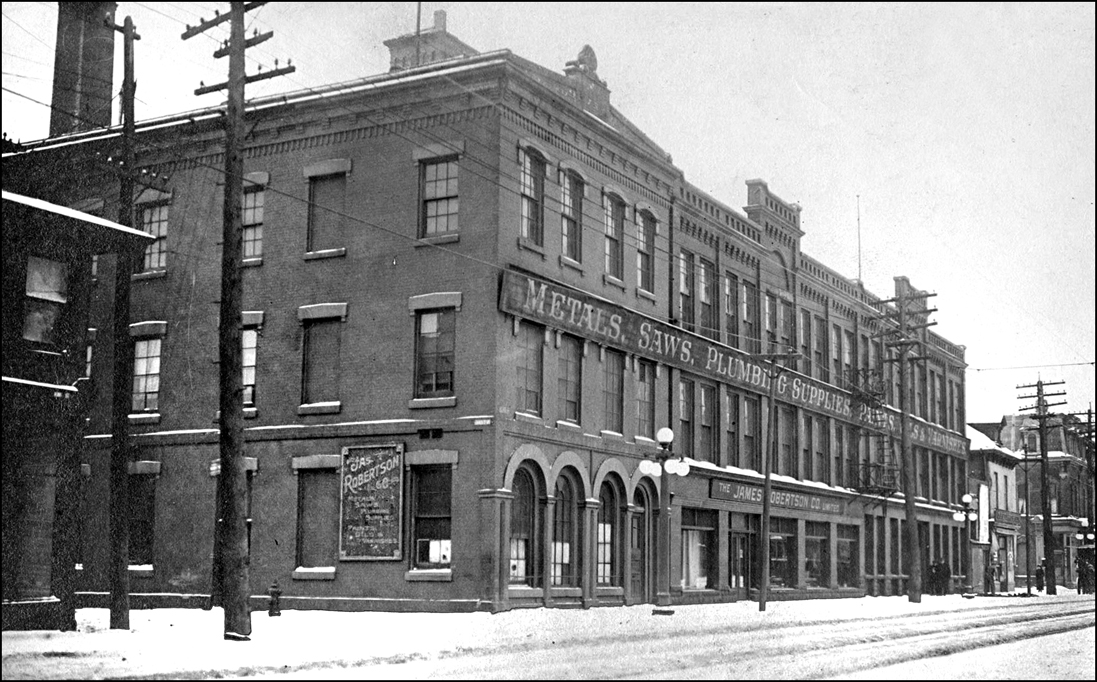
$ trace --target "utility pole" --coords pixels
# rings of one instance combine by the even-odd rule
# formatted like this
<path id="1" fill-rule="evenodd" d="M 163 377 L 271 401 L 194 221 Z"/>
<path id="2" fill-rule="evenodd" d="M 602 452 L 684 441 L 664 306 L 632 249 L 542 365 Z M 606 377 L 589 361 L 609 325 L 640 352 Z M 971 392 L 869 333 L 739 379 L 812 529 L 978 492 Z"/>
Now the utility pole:
<path id="1" fill-rule="evenodd" d="M 776 415 L 776 387 L 780 374 L 789 367 L 781 363 L 799 358 L 800 354 L 790 347 L 787 353 L 753 354 L 751 358 L 766 360 L 769 364 L 766 370 L 769 383 L 769 398 L 767 424 L 763 461 L 764 482 L 763 487 L 763 504 L 760 535 L 761 562 L 761 572 L 759 588 L 759 611 L 763 613 L 766 609 L 770 576 L 770 555 L 769 538 L 770 516 L 771 474 L 773 463 L 777 461 L 777 435 L 774 427 Z"/>
<path id="2" fill-rule="evenodd" d="M 936 322 L 927 322 L 928 315 L 937 309 L 926 309 L 924 300 L 937 294 L 914 291 L 905 278 L 896 277 L 897 297 L 878 302 L 882 304 L 894 303 L 897 309 L 880 314 L 880 320 L 891 320 L 898 325 L 883 332 L 879 336 L 896 336 L 895 340 L 884 342 L 886 347 L 894 349 L 896 356 L 885 361 L 898 363 L 899 377 L 899 399 L 901 450 L 901 463 L 900 486 L 903 493 L 906 525 L 906 546 L 903 555 L 909 568 L 908 601 L 920 604 L 922 593 L 922 557 L 915 498 L 917 476 L 910 440 L 909 413 L 911 408 L 908 404 L 910 383 L 908 363 L 925 360 L 926 356 L 913 356 L 908 354 L 914 346 L 923 345 L 924 341 L 916 336 L 915 332 L 934 326 Z M 912 309 L 918 303 L 918 309 Z"/>
<path id="3" fill-rule="evenodd" d="M 1017 396 L 1021 399 L 1036 398 L 1036 404 L 1022 408 L 1021 411 L 1036 410 L 1031 417 L 1039 421 L 1039 434 L 1041 462 L 1041 488 L 1044 546 L 1044 552 L 1047 565 L 1045 578 L 1047 582 L 1047 595 L 1056 595 L 1055 543 L 1049 490 L 1048 467 L 1047 421 L 1056 415 L 1047 411 L 1049 407 L 1066 404 L 1066 400 L 1049 404 L 1046 398 L 1065 395 L 1064 391 L 1053 393 L 1045 393 L 1045 386 L 1062 385 L 1064 381 L 1052 382 L 1045 382 L 1038 380 L 1036 384 L 1016 386 L 1019 389 L 1036 387 L 1037 391 L 1035 395 Z"/>
<path id="4" fill-rule="evenodd" d="M 228 82 L 197 88 L 196 95 L 227 89 L 225 123 L 226 136 L 219 331 L 219 420 L 220 470 L 218 485 L 220 503 L 215 542 L 220 566 L 214 566 L 214 581 L 220 587 L 224 614 L 224 636 L 226 640 L 249 641 L 251 632 L 250 607 L 250 562 L 246 523 L 247 497 L 242 405 L 242 283 L 240 264 L 242 254 L 243 126 L 245 84 L 293 72 L 296 68 L 289 66 L 253 76 L 245 76 L 244 50 L 274 36 L 271 31 L 245 40 L 244 17 L 246 11 L 262 6 L 265 2 L 232 2 L 230 14 L 220 15 L 193 28 L 188 25 L 181 39 L 186 40 L 226 21 L 230 21 L 230 40 L 213 54 L 215 58 L 229 56 Z"/>
<path id="5" fill-rule="evenodd" d="M 128 565 L 129 543 L 129 464 L 130 460 L 129 415 L 131 405 L 133 360 L 134 347 L 129 338 L 130 300 L 130 280 L 137 258 L 133 248 L 122 247 L 117 255 L 115 275 L 113 318 L 112 424 L 109 507 L 110 523 L 110 548 L 108 569 L 110 620 L 110 629 L 129 629 L 129 584 Z M 127 16 L 123 26 L 116 25 L 108 14 L 105 20 L 110 27 L 124 34 L 124 74 L 122 90 L 123 130 L 123 167 L 119 175 L 120 183 L 118 223 L 127 227 L 134 227 L 134 174 L 136 170 L 134 101 L 135 97 L 134 54 L 134 41 L 139 39 L 131 17 Z"/>

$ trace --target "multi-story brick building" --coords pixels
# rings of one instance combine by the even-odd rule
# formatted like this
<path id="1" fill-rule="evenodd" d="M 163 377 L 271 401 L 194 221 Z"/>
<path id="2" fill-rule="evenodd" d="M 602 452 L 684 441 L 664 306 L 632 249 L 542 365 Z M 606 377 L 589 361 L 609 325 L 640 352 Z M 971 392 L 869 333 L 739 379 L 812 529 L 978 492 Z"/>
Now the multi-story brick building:
<path id="1" fill-rule="evenodd" d="M 901 505 L 894 502 L 894 450 L 899 427 L 892 376 L 880 338 L 880 299 L 801 252 L 800 207 L 782 201 L 760 180 L 748 182 L 748 205 L 742 214 L 691 185 L 666 153 L 615 109 L 589 46 L 559 74 L 504 51 L 480 54 L 448 33 L 440 16 L 415 51 L 411 35 L 389 41 L 393 69 L 386 75 L 249 102 L 245 160 L 244 363 L 253 591 L 277 581 L 294 608 L 464 609 L 631 604 L 655 599 L 657 556 L 670 552 L 672 597 L 677 603 L 747 599 L 757 589 L 762 458 L 770 389 L 759 354 L 787 344 L 803 349 L 806 361 L 772 387 L 779 402 L 770 548 L 774 598 L 898 593 L 908 572 L 900 562 Z M 208 110 L 139 124 L 141 166 L 168 178 L 170 190 L 138 196 L 142 227 L 157 237 L 133 283 L 131 341 L 135 343 L 132 590 L 151 603 L 203 602 L 214 592 L 217 369 L 216 365 L 222 141 L 217 110 Z M 913 371 L 911 434 L 919 468 L 919 515 L 926 552 L 944 553 L 959 568 L 960 529 L 949 508 L 964 488 L 963 347 L 927 333 L 927 356 Z M 61 201 L 114 200 L 117 185 L 94 165 L 117 149 L 116 130 L 46 140 L 14 159 L 23 180 Z M 654 434 L 663 425 L 675 429 L 674 452 L 693 463 L 690 475 L 673 481 L 670 542 L 657 536 L 659 480 L 639 467 L 659 452 Z M 106 514 L 89 502 L 82 587 L 91 599 L 106 593 Z M 105 395 L 91 417 L 88 502 L 106 496 L 110 416 Z"/>

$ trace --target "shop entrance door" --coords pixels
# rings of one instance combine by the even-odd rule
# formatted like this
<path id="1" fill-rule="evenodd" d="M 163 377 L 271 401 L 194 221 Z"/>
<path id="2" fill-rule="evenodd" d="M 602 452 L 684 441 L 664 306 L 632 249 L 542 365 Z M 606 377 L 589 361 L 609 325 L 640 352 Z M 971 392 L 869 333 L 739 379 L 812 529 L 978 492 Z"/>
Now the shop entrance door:
<path id="1" fill-rule="evenodd" d="M 642 488 L 635 492 L 634 501 L 637 511 L 631 515 L 630 532 L 630 590 L 633 603 L 654 603 L 651 566 L 651 556 L 653 524 L 649 499 Z"/>
<path id="2" fill-rule="evenodd" d="M 757 580 L 754 574 L 755 561 L 754 556 L 754 534 L 742 533 L 731 533 L 729 544 L 729 586 L 738 599 L 748 599 L 750 588 L 756 585 Z"/>

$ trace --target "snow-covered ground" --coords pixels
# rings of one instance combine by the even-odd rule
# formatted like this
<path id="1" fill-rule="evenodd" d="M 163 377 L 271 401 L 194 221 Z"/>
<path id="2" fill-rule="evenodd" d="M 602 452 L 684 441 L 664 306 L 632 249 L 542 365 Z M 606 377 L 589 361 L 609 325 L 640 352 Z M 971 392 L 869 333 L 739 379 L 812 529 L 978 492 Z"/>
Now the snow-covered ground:
<path id="1" fill-rule="evenodd" d="M 787 625 L 1002 606 L 1038 600 L 1094 600 L 1061 586 L 1057 597 L 994 597 L 926 596 L 916 605 L 901 596 L 769 603 L 766 612 L 760 613 L 756 602 L 674 607 L 673 616 L 653 615 L 651 605 L 583 610 L 527 609 L 496 614 L 358 613 L 319 611 L 286 611 L 273 619 L 264 611 L 252 613 L 252 642 L 224 641 L 222 632 L 223 612 L 188 609 L 131 610 L 130 631 L 109 630 L 107 609 L 79 609 L 77 632 L 3 632 L 3 678 L 152 676 L 223 671 L 237 675 L 343 662 L 398 662 L 469 649 L 506 648 L 537 638 L 550 638 L 554 642 L 574 642 L 596 637 L 601 639 L 709 629 L 734 623 L 737 628 L 749 628 L 754 624 Z"/>

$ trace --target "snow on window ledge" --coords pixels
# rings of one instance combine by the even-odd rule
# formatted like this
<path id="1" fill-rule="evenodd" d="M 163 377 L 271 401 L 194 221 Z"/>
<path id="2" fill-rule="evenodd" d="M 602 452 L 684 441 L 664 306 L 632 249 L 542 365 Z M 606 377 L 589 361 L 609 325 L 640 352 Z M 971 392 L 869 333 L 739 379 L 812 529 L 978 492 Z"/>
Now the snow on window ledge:
<path id="1" fill-rule="evenodd" d="M 297 580 L 335 580 L 336 568 L 332 566 L 324 567 L 299 567 L 295 568 L 292 575 L 292 579 Z"/>

